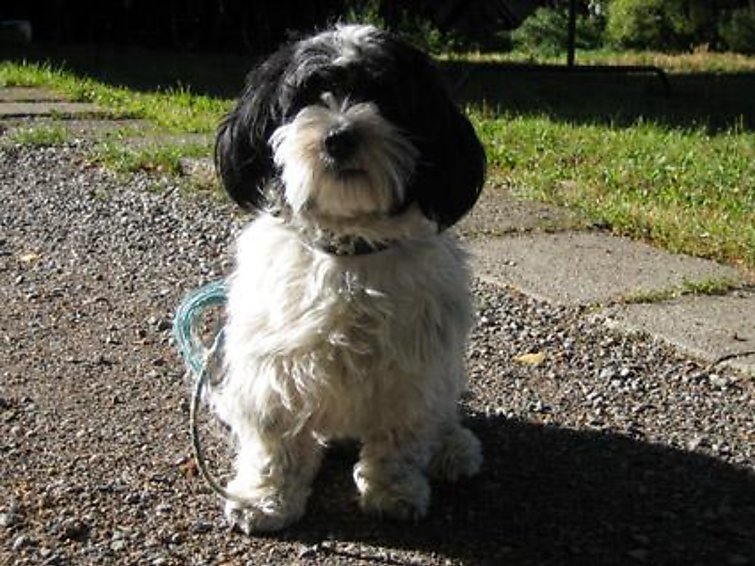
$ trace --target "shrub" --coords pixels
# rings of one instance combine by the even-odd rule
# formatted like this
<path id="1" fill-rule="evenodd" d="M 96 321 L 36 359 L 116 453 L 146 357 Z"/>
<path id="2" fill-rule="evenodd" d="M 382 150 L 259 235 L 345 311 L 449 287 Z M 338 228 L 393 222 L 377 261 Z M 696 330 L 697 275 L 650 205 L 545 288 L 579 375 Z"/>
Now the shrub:
<path id="1" fill-rule="evenodd" d="M 420 49 L 436 54 L 456 50 L 461 44 L 460 39 L 450 33 L 444 33 L 426 16 L 408 9 L 402 9 L 396 12 L 398 19 L 390 20 L 386 19 L 382 13 L 380 0 L 350 0 L 347 4 L 347 9 L 344 14 L 343 20 L 350 23 L 358 23 L 371 24 L 381 28 L 389 29 Z"/>
<path id="2" fill-rule="evenodd" d="M 687 49 L 696 45 L 707 44 L 715 40 L 715 13 L 708 0 L 613 0 L 608 7 L 608 18 L 606 26 L 606 35 L 609 42 L 619 47 L 630 48 L 667 50 Z"/>
<path id="3" fill-rule="evenodd" d="M 413 14 L 407 10 L 401 12 L 400 20 L 394 28 L 394 31 L 411 43 L 423 50 L 434 54 L 438 54 L 452 51 L 459 50 L 463 42 L 452 33 L 446 33 L 442 31 L 428 18 Z"/>
<path id="4" fill-rule="evenodd" d="M 667 0 L 664 4 L 664 11 L 673 35 L 673 40 L 678 47 L 687 48 L 698 45 L 709 44 L 715 40 L 715 33 L 716 11 L 712 6 L 710 0 Z"/>
<path id="5" fill-rule="evenodd" d="M 527 52 L 549 56 L 553 56 L 566 51 L 568 31 L 568 12 L 565 5 L 561 8 L 553 8 L 543 7 L 539 8 L 523 22 L 521 26 L 512 32 L 511 37 L 514 48 Z M 575 45 L 581 49 L 593 49 L 599 47 L 601 42 L 603 24 L 602 19 L 592 14 L 588 15 L 578 14 L 576 24 L 576 30 Z"/>
<path id="6" fill-rule="evenodd" d="M 749 54 L 755 54 L 755 9 L 746 7 L 734 10 L 725 18 L 719 23 L 718 30 L 721 38 L 727 48 L 732 51 Z"/>
<path id="7" fill-rule="evenodd" d="M 609 41 L 617 46 L 631 48 L 659 48 L 668 32 L 663 15 L 663 6 L 664 0 L 614 0 L 609 6 L 606 27 L 606 36 Z"/>
<path id="8" fill-rule="evenodd" d="M 385 19 L 380 14 L 380 0 L 350 0 L 346 5 L 346 9 L 342 19 L 346 22 L 350 23 L 371 24 L 377 27 L 386 27 Z"/>

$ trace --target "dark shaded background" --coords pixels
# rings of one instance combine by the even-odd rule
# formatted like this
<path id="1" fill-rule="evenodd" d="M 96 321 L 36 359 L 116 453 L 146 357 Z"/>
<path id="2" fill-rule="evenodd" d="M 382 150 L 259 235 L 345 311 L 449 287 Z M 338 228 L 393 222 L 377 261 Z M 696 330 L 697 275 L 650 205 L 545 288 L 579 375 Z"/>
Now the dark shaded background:
<path id="1" fill-rule="evenodd" d="M 0 21 L 19 18 L 31 20 L 34 34 L 32 43 L 0 44 L 0 59 L 46 63 L 111 84 L 146 91 L 185 87 L 195 93 L 233 99 L 242 89 L 245 74 L 259 61 L 259 56 L 271 51 L 290 35 L 303 33 L 336 21 L 360 0 L 104 0 L 94 5 L 78 0 L 10 0 L 0 4 Z M 681 129 L 702 128 L 714 133 L 731 130 L 752 132 L 755 127 L 755 74 L 748 72 L 726 73 L 672 73 L 663 82 L 652 68 L 630 72 L 619 69 L 604 70 L 581 65 L 571 70 L 562 65 L 533 65 L 468 62 L 440 62 L 453 96 L 463 104 L 482 105 L 496 112 L 517 115 L 546 115 L 553 119 L 575 123 L 596 123 L 623 126 L 646 120 Z M 482 41 L 518 24 L 538 3 L 563 4 L 563 0 L 380 0 L 380 16 L 389 27 L 402 28 L 407 16 L 426 21 L 455 36 L 463 35 L 470 41 Z M 718 4 L 742 0 L 717 0 Z M 586 0 L 577 0 L 582 7 Z"/>
<path id="2" fill-rule="evenodd" d="M 140 0 L 106 0 L 94 3 L 76 0 L 32 0 L 27 2 L 7 1 L 0 10 L 0 20 L 24 19 L 32 22 L 34 41 L 52 44 L 90 43 L 139 45 L 143 47 L 154 47 L 253 53 L 269 51 L 293 32 L 307 31 L 334 22 L 351 8 L 365 3 L 359 0 L 173 0 L 160 1 Z M 484 41 L 503 29 L 514 27 L 538 4 L 537 0 L 414 0 L 410 2 L 398 0 L 383 0 L 379 5 L 380 17 L 390 26 L 399 25 L 407 16 L 428 21 L 441 30 L 454 33 L 471 41 Z"/>

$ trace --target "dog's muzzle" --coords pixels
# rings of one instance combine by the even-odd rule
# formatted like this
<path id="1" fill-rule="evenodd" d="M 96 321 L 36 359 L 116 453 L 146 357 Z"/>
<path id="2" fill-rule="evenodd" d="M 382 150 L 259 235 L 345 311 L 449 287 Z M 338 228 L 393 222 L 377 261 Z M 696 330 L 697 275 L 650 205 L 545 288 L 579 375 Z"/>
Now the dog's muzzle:
<path id="1" fill-rule="evenodd" d="M 354 129 L 347 126 L 340 126 L 330 130 L 326 135 L 323 142 L 327 156 L 337 163 L 342 164 L 351 159 L 356 153 L 359 141 L 358 136 Z"/>

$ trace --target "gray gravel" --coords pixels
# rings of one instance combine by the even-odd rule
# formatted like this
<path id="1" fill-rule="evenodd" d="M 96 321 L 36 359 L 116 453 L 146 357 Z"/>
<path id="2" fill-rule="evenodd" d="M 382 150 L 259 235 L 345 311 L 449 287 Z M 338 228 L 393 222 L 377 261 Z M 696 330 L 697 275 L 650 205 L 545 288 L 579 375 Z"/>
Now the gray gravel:
<path id="1" fill-rule="evenodd" d="M 753 381 L 728 370 L 708 368 L 644 337 L 613 335 L 590 312 L 540 303 L 517 293 L 479 283 L 474 286 L 480 315 L 469 350 L 471 390 L 464 402 L 469 424 L 483 441 L 487 460 L 479 478 L 454 486 L 437 486 L 429 518 L 415 526 L 379 522 L 359 515 L 349 471 L 357 453 L 354 446 L 334 446 L 319 477 L 306 519 L 283 534 L 250 538 L 226 529 L 218 502 L 197 476 L 191 460 L 187 430 L 188 390 L 170 339 L 170 319 L 183 293 L 228 271 L 230 242 L 240 223 L 232 208 L 207 195 L 188 194 L 177 181 L 138 175 L 123 179 L 88 164 L 79 146 L 51 148 L 0 148 L 0 299 L 5 310 L 0 318 L 2 387 L 0 397 L 0 564 L 686 564 L 755 565 L 755 398 Z M 203 425 L 216 473 L 227 473 L 229 452 L 209 421 Z M 526 353 L 542 354 L 539 365 L 514 360 Z"/>

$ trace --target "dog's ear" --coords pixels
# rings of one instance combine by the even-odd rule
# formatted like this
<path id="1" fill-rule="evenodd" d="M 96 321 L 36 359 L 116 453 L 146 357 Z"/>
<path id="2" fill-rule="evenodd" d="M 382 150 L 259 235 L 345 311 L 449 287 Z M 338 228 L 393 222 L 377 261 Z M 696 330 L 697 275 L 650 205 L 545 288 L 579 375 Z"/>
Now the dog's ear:
<path id="1" fill-rule="evenodd" d="M 248 75 L 245 87 L 234 109 L 225 116 L 218 128 L 215 146 L 215 164 L 225 189 L 231 198 L 244 209 L 259 209 L 265 207 L 265 186 L 274 173 L 272 154 L 268 141 L 280 119 L 279 92 L 281 80 L 289 61 L 291 51 L 286 47 L 269 58 Z"/>
<path id="2" fill-rule="evenodd" d="M 486 158 L 484 150 L 471 123 L 453 101 L 435 65 L 423 54 L 415 53 L 413 69 L 414 76 L 403 85 L 414 85 L 404 89 L 403 95 L 409 98 L 408 108 L 412 108 L 411 125 L 409 129 L 420 155 L 410 188 L 411 195 L 418 204 L 424 215 L 437 222 L 441 230 L 451 226 L 461 219 L 473 206 L 481 193 L 486 173 Z"/>
<path id="3" fill-rule="evenodd" d="M 414 179 L 418 204 L 424 214 L 437 222 L 441 230 L 451 226 L 461 219 L 475 204 L 481 192 L 485 178 L 486 166 L 486 158 L 484 150 L 470 122 L 454 105 L 448 105 L 444 111 L 437 114 L 437 126 L 424 141 Z"/>

